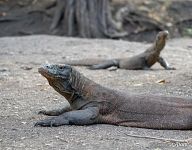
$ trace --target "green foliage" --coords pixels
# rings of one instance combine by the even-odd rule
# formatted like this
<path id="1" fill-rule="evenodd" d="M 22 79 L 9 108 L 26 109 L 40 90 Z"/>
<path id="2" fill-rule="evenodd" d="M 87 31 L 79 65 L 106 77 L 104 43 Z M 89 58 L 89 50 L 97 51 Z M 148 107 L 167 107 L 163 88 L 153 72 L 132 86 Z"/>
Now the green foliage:
<path id="1" fill-rule="evenodd" d="M 186 36 L 192 37 L 192 28 L 185 28 L 183 32 L 183 35 Z"/>

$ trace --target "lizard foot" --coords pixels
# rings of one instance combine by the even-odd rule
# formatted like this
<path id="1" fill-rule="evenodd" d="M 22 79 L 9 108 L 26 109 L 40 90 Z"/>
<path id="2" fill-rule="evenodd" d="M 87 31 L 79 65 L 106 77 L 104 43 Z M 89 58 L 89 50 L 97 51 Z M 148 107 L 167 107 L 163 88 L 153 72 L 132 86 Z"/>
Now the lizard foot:
<path id="1" fill-rule="evenodd" d="M 53 117 L 55 118 L 51 118 L 39 121 L 37 123 L 36 122 L 34 126 L 37 127 L 35 126 L 49 127 L 55 127 L 60 126 L 66 124 L 68 124 L 68 121 L 63 118 L 59 117 Z"/>
<path id="2" fill-rule="evenodd" d="M 37 113 L 40 114 L 46 115 L 46 113 L 47 115 L 46 110 L 42 110 Z"/>
<path id="3" fill-rule="evenodd" d="M 35 123 L 34 127 L 35 125 L 35 127 L 39 126 L 46 127 L 53 127 L 58 126 L 55 122 L 55 120 L 53 119 L 44 119 L 46 120 L 37 121 L 39 122 Z"/>

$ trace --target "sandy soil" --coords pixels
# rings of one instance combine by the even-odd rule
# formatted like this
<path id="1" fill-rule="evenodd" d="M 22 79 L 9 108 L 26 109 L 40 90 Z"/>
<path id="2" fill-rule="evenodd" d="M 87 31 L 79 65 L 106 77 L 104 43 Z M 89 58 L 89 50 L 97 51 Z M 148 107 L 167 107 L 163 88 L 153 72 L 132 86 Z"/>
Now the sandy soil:
<path id="1" fill-rule="evenodd" d="M 42 63 L 61 63 L 66 59 L 74 59 L 90 57 L 105 57 L 107 58 L 131 56 L 140 52 L 149 46 L 149 44 L 131 42 L 108 40 L 91 40 L 39 35 L 41 36 L 15 37 L 0 38 L 0 130 L 0 149 L 5 150 L 20 150 L 24 149 L 31 150 L 41 149 L 48 150 L 68 149 L 72 150 L 81 149 L 110 149 L 149 150 L 178 150 L 182 149 L 187 150 L 192 150 L 192 142 L 181 142 L 165 140 L 160 140 L 162 138 L 167 139 L 182 140 L 187 139 L 192 137 L 192 131 L 186 131 L 155 130 L 123 127 L 108 125 L 76 126 L 65 126 L 54 128 L 33 127 L 34 123 L 38 120 L 45 117 L 36 113 L 43 108 L 48 109 L 60 107 L 67 104 L 66 100 L 58 94 L 50 87 L 45 79 L 38 74 L 37 69 Z M 131 93 L 138 93 L 164 95 L 175 96 L 192 97 L 192 39 L 172 39 L 168 44 L 162 54 L 177 70 L 173 71 L 166 71 L 157 63 L 151 71 L 133 71 L 121 70 L 113 71 L 105 70 L 93 71 L 89 70 L 84 67 L 77 67 L 78 70 L 91 79 L 105 86 L 120 90 L 125 90 Z M 140 138 L 128 136 L 133 135 L 152 137 L 160 139 Z"/>

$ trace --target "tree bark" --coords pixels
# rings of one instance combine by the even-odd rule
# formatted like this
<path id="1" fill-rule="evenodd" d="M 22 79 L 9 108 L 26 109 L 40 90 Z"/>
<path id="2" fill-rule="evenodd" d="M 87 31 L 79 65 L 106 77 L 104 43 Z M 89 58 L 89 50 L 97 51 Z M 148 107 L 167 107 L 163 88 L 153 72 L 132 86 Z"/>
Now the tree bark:
<path id="1" fill-rule="evenodd" d="M 63 31 L 64 35 L 69 36 L 77 36 L 85 38 L 115 38 L 119 37 L 124 36 L 124 33 L 119 33 L 118 29 L 115 22 L 112 18 L 110 9 L 109 0 L 57 0 L 57 6 L 51 27 L 51 30 L 55 30 L 58 26 L 62 26 L 63 27 L 59 29 Z"/>

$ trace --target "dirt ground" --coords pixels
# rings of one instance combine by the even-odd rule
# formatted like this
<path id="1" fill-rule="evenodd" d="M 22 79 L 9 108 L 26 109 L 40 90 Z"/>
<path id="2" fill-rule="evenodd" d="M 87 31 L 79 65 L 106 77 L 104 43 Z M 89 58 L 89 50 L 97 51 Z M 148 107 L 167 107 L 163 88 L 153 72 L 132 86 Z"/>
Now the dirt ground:
<path id="1" fill-rule="evenodd" d="M 40 35 L 38 36 L 10 37 L 0 38 L 0 130 L 0 149 L 5 150 L 34 150 L 38 149 L 49 150 L 68 149 L 72 150 L 81 149 L 91 149 L 95 150 L 102 149 L 106 149 L 153 150 L 192 150 L 192 142 L 181 142 L 192 137 L 192 131 L 162 130 L 157 130 L 123 127 L 108 125 L 76 126 L 65 126 L 54 128 L 50 128 L 34 127 L 34 123 L 38 120 L 44 118 L 43 114 L 38 116 L 37 112 L 42 109 L 48 109 L 60 107 L 67 104 L 66 100 L 58 94 L 50 87 L 45 79 L 37 73 L 37 68 L 44 63 L 61 63 L 66 59 L 74 59 L 90 57 L 104 57 L 106 58 L 131 56 L 140 52 L 149 46 L 149 44 L 142 43 L 108 40 L 93 40 Z M 173 71 L 167 71 L 161 68 L 160 64 L 156 64 L 151 71 L 136 71 L 120 70 L 114 71 L 104 70 L 94 71 L 89 70 L 84 67 L 76 67 L 80 72 L 91 79 L 105 86 L 132 93 L 138 93 L 164 95 L 175 96 L 192 97 L 192 39 L 172 39 L 168 44 L 162 54 L 177 70 Z M 143 138 L 133 137 L 135 136 L 142 136 Z M 160 139 L 152 139 L 147 137 L 158 138 Z M 168 139 L 177 140 L 175 141 L 169 141 Z"/>

